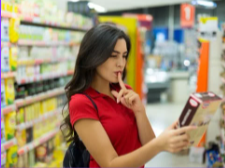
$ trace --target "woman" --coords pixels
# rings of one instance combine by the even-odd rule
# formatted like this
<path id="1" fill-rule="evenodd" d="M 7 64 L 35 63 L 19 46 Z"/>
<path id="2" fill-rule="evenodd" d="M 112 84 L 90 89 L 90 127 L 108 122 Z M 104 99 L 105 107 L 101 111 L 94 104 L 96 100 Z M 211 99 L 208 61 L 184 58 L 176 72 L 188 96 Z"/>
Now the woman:
<path id="1" fill-rule="evenodd" d="M 66 86 L 66 91 L 69 102 L 69 115 L 65 120 L 70 128 L 70 138 L 73 139 L 73 131 L 75 130 L 90 153 L 91 157 L 89 167 L 141 167 L 161 151 L 179 152 L 189 144 L 188 137 L 185 132 L 195 128 L 191 127 L 186 127 L 175 130 L 176 122 L 172 125 L 158 137 L 156 138 L 146 115 L 145 109 L 138 95 L 127 85 L 122 82 L 125 77 L 127 60 L 130 50 L 130 40 L 124 32 L 113 26 L 101 24 L 88 31 L 82 40 L 75 67 L 75 72 L 72 79 Z M 89 95 L 96 105 L 98 109 L 97 111 L 92 103 L 85 94 Z"/>

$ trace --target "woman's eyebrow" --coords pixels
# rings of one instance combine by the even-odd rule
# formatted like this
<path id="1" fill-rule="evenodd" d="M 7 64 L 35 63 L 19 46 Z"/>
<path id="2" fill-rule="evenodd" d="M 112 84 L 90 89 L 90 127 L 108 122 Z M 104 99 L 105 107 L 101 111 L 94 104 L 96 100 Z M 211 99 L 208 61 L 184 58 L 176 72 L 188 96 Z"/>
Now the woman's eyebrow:
<path id="1" fill-rule="evenodd" d="M 120 52 L 115 50 L 112 51 L 115 53 L 120 54 Z M 128 52 L 126 51 L 123 53 L 126 54 Z"/>

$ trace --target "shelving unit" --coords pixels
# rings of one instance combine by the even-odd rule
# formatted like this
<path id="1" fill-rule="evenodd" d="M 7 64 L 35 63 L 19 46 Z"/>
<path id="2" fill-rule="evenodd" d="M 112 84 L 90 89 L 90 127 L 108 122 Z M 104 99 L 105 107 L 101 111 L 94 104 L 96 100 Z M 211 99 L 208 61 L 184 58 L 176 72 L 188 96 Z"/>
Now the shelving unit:
<path id="1" fill-rule="evenodd" d="M 36 82 L 47 80 L 61 77 L 71 75 L 73 74 L 73 71 L 68 71 L 66 72 L 56 73 L 52 73 L 40 75 L 32 76 L 32 77 L 16 78 L 17 83 L 21 85 L 22 84 L 26 84 Z"/>
<path id="2" fill-rule="evenodd" d="M 24 119 L 19 122 L 16 120 L 17 124 L 15 130 L 15 138 L 12 139 L 1 144 L 1 166 L 4 166 L 7 161 L 7 154 L 11 147 L 15 145 L 19 146 L 22 140 L 18 137 L 17 133 L 25 132 L 26 136 L 28 134 L 34 138 L 36 138 L 32 131 L 36 131 L 36 136 L 40 135 L 39 139 L 29 140 L 25 138 L 27 144 L 18 149 L 17 154 L 18 160 L 25 155 L 28 154 L 44 143 L 49 143 L 59 132 L 59 127 L 61 123 L 61 119 L 58 118 L 62 113 L 65 97 L 65 90 L 61 83 L 67 81 L 67 77 L 73 75 L 74 71 L 70 62 L 75 63 L 76 57 L 74 56 L 78 50 L 82 34 L 87 31 L 90 27 L 85 26 L 83 23 L 76 23 L 76 25 L 83 24 L 84 26 L 74 26 L 70 23 L 62 23 L 41 19 L 41 18 L 7 12 L 2 10 L 1 13 L 1 17 L 6 19 L 19 18 L 20 20 L 20 25 L 26 25 L 30 31 L 33 28 L 44 31 L 53 31 L 51 38 L 45 38 L 39 35 L 38 38 L 31 36 L 32 32 L 27 30 L 25 37 L 22 31 L 19 35 L 19 39 L 14 42 L 5 40 L 1 40 L 1 50 L 9 48 L 9 53 L 12 47 L 27 51 L 17 53 L 16 62 L 16 68 L 8 72 L 2 72 L 1 75 L 2 84 L 6 85 L 6 81 L 11 80 L 16 83 L 17 89 L 25 87 L 27 90 L 33 84 L 38 87 L 39 84 L 43 85 L 47 83 L 53 84 L 54 85 L 45 88 L 56 88 L 45 92 L 35 91 L 35 94 L 25 93 L 22 97 L 27 94 L 33 96 L 26 96 L 25 98 L 17 99 L 12 104 L 1 107 L 1 111 L 3 118 L 1 123 L 6 123 L 4 120 L 12 114 L 19 115 L 20 111 L 23 110 Z M 45 133 L 46 130 L 42 130 L 42 135 L 36 127 L 39 124 L 47 122 L 52 119 L 56 122 L 56 126 L 49 132 Z M 52 55 L 45 54 L 43 58 L 38 52 L 36 56 L 31 54 L 37 52 L 30 52 L 34 49 L 46 50 L 44 52 Z M 34 113 L 36 105 L 44 111 L 38 113 L 36 118 L 30 113 Z M 27 73 L 31 67 L 32 67 L 35 72 L 31 74 Z M 48 106 L 49 101 L 54 102 L 52 107 Z M 66 33 L 70 34 L 71 38 L 67 38 Z M 53 73 L 50 68 L 57 69 Z M 58 84 L 53 82 L 58 81 Z M 5 126 L 1 129 L 5 129 L 6 125 Z M 27 109 L 29 112 L 25 113 Z M 10 62 L 12 60 L 6 60 Z M 42 27 L 46 29 L 41 29 Z M 23 70 L 21 74 L 21 69 Z"/>
<path id="3" fill-rule="evenodd" d="M 40 94 L 35 96 L 24 98 L 26 99 L 19 99 L 15 101 L 16 106 L 17 108 L 29 105 L 30 104 L 41 101 L 45 99 L 46 99 L 60 95 L 65 93 L 64 88 L 59 88 L 43 93 Z"/>

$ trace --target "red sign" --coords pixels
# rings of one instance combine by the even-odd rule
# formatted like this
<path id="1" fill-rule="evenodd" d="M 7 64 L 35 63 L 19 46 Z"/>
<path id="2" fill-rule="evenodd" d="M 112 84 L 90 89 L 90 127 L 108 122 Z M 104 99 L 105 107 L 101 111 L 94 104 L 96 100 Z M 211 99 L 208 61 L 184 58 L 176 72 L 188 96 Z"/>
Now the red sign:
<path id="1" fill-rule="evenodd" d="M 189 28 L 194 26 L 195 18 L 195 7 L 189 4 L 182 4 L 181 7 L 181 27 L 189 27 Z"/>

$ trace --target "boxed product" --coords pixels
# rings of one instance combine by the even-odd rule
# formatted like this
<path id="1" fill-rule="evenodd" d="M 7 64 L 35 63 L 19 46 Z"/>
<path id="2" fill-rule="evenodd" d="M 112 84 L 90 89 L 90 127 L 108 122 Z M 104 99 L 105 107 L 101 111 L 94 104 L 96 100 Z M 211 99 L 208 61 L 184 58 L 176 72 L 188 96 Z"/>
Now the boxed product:
<path id="1" fill-rule="evenodd" d="M 16 166 L 18 159 L 17 154 L 18 148 L 15 144 L 15 146 L 10 147 L 7 151 L 6 166 L 7 168 L 16 167 Z"/>
<path id="2" fill-rule="evenodd" d="M 10 70 L 9 61 L 9 48 L 7 47 L 2 47 L 1 50 L 1 72 L 8 72 Z"/>
<path id="3" fill-rule="evenodd" d="M 16 120 L 16 112 L 14 111 L 12 112 L 11 112 L 5 115 L 5 134 L 6 140 L 9 140 L 15 137 Z"/>
<path id="4" fill-rule="evenodd" d="M 24 129 L 25 130 L 20 130 L 22 131 L 18 130 L 17 129 L 16 134 L 17 144 L 19 148 L 25 146 L 27 142 L 26 139 L 27 139 L 26 134 L 26 130 Z"/>
<path id="5" fill-rule="evenodd" d="M 190 137 L 190 146 L 197 146 L 203 135 L 206 131 L 208 127 L 210 121 L 215 113 L 219 107 L 222 100 L 220 97 L 215 94 L 211 92 L 203 92 L 201 93 L 197 93 L 191 94 L 187 102 L 179 119 L 179 126 L 181 127 L 190 125 L 194 126 L 198 126 L 196 130 L 189 131 L 188 133 Z"/>
<path id="6" fill-rule="evenodd" d="M 15 99 L 15 94 L 14 83 L 14 79 L 12 78 L 7 78 L 9 79 L 5 79 L 5 86 L 6 100 L 6 104 L 8 105 L 13 104 L 13 103 Z"/>
<path id="7" fill-rule="evenodd" d="M 1 18 L 1 41 L 7 41 L 8 43 L 9 39 L 9 20 L 4 18 Z"/>
<path id="8" fill-rule="evenodd" d="M 20 20 L 17 18 L 10 18 L 9 27 L 9 36 L 10 42 L 14 43 L 18 41 L 19 37 L 19 30 Z"/>
<path id="9" fill-rule="evenodd" d="M 17 47 L 11 47 L 10 49 L 9 60 L 10 70 L 12 71 L 16 71 L 17 69 L 17 63 L 18 49 Z"/>

